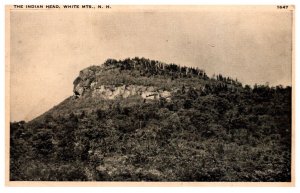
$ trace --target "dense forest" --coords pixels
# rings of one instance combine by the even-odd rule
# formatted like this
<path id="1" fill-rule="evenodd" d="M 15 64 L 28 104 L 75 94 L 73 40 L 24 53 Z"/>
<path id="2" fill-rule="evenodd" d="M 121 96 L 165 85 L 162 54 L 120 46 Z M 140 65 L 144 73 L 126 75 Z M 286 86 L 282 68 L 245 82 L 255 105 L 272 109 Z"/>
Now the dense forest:
<path id="1" fill-rule="evenodd" d="M 169 64 L 143 58 L 128 59 L 122 60 L 108 59 L 103 65 L 93 66 L 81 71 L 80 75 L 74 82 L 74 88 L 80 86 L 80 96 L 77 90 L 68 98 L 42 115 L 29 122 L 11 122 L 10 127 L 10 180 L 17 181 L 168 181 L 197 181 L 204 182 L 208 181 L 241 182 L 245 181 L 262 182 L 286 182 L 291 181 L 291 128 L 292 120 L 291 87 L 260 85 L 242 85 L 238 80 L 220 75 L 210 77 L 201 69 Z M 119 97 L 112 100 L 94 96 L 93 93 L 97 85 L 140 85 L 168 91 L 172 94 L 170 101 L 163 98 L 156 100 L 146 100 L 137 95 L 126 97 Z"/>

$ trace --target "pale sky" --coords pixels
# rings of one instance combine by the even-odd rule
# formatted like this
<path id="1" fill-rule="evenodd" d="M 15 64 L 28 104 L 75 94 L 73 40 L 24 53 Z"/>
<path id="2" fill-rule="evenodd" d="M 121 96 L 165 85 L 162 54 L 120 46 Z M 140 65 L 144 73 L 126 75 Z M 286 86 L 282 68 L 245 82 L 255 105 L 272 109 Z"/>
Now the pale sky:
<path id="1" fill-rule="evenodd" d="M 160 9 L 159 7 L 143 9 L 139 8 L 123 9 L 117 9 L 113 7 L 110 11 L 78 11 L 74 10 L 62 11 L 12 10 L 10 16 L 11 27 L 10 40 L 10 79 L 11 121 L 30 120 L 43 113 L 59 103 L 72 94 L 73 85 L 72 83 L 82 69 L 95 64 L 101 64 L 108 58 L 123 59 L 136 56 L 188 66 L 196 66 L 204 70 L 210 75 L 219 73 L 239 80 L 244 84 L 263 84 L 268 82 L 272 85 L 291 85 L 292 69 L 292 12 L 279 10 L 275 8 L 265 9 L 226 8 L 222 9 L 204 8 L 193 6 L 189 8 L 182 9 L 171 7 Z"/>

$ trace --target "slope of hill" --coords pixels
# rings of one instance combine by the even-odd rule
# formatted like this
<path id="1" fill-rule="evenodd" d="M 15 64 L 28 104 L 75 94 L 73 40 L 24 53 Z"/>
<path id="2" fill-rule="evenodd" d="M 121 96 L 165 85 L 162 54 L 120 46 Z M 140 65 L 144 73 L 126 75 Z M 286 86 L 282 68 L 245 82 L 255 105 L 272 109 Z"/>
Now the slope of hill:
<path id="1" fill-rule="evenodd" d="M 164 63 L 143 58 L 134 58 L 121 61 L 110 59 L 100 66 L 92 66 L 81 71 L 74 83 L 74 94 L 39 117 L 27 123 L 23 122 L 11 123 L 10 134 L 10 180 L 85 181 L 226 181 L 291 181 L 291 87 L 270 87 L 266 85 L 244 86 L 236 80 L 221 75 L 211 78 L 207 76 L 203 70 Z"/>

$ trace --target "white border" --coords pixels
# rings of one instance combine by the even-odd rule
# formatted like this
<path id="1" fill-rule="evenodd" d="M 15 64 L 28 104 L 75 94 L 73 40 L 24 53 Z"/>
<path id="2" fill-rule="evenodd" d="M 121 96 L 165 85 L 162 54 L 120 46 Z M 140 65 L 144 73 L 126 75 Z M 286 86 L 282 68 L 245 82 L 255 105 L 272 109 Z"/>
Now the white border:
<path id="1" fill-rule="evenodd" d="M 5 52 L 4 47 L 5 37 L 4 30 L 5 20 L 4 5 L 7 4 L 207 4 L 212 5 L 216 4 L 227 5 L 241 4 L 245 5 L 256 4 L 260 4 L 264 5 L 269 4 L 279 4 L 296 5 L 295 13 L 296 23 L 295 35 L 297 34 L 299 25 L 298 8 L 298 1 L 294 0 L 284 1 L 260 0 L 243 1 L 233 0 L 229 1 L 215 0 L 206 1 L 184 0 L 177 1 L 167 0 L 147 0 L 143 1 L 139 0 L 128 0 L 124 1 L 118 0 L 111 0 L 93 1 L 89 0 L 83 1 L 74 1 L 66 0 L 62 1 L 52 0 L 43 1 L 33 0 L 29 1 L 21 0 L 2 0 L 1 15 L 1 29 L 2 44 L 0 54 L 1 59 L 0 72 L 1 81 L 0 82 L 0 134 L 1 138 L 0 151 L 0 192 L 5 192 L 39 193 L 67 192 L 69 191 L 74 193 L 87 191 L 92 192 L 122 192 L 126 193 L 137 192 L 173 192 L 177 193 L 186 192 L 220 192 L 224 193 L 247 192 L 270 192 L 274 193 L 281 192 L 300 192 L 299 176 L 299 168 L 297 163 L 299 163 L 299 151 L 300 149 L 298 139 L 299 141 L 298 123 L 299 117 L 297 113 L 300 107 L 296 100 L 296 125 L 295 129 L 296 133 L 295 139 L 296 143 L 295 161 L 296 175 L 295 173 L 296 187 L 281 188 L 271 187 L 258 188 L 256 187 L 233 187 L 235 188 L 227 187 L 181 187 L 155 188 L 157 187 L 146 188 L 136 187 L 132 188 L 128 187 L 126 188 L 106 187 L 102 188 L 96 187 L 57 187 L 53 188 L 31 187 L 24 188 L 16 187 L 4 187 L 5 179 L 5 147 L 4 143 L 5 133 L 5 99 L 4 95 L 5 87 L 4 79 L 5 75 L 5 59 L 4 54 Z M 296 40 L 295 45 L 296 49 L 295 58 L 295 75 L 300 74 L 298 66 L 298 60 L 299 53 L 298 49 L 299 43 L 299 39 L 296 35 Z M 296 93 L 295 100 L 299 95 L 298 76 L 295 77 Z"/>

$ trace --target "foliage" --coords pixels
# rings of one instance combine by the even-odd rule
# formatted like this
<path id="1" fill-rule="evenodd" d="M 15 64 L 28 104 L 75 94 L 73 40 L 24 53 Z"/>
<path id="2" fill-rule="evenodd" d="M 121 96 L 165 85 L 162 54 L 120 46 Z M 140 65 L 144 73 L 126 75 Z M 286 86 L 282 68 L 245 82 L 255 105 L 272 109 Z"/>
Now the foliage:
<path id="1" fill-rule="evenodd" d="M 78 98 L 70 97 L 41 116 L 27 123 L 23 122 L 17 122 L 11 123 L 10 132 L 10 174 L 11 180 L 29 180 L 72 181 L 96 180 L 101 181 L 240 181 L 291 181 L 291 87 L 256 85 L 252 88 L 248 85 L 243 86 L 238 81 L 219 75 L 214 78 L 210 78 L 201 70 L 193 68 L 182 67 L 172 64 L 166 64 L 146 59 L 133 58 L 122 61 L 112 60 L 107 60 L 103 66 L 105 70 L 99 73 L 104 76 L 94 77 L 101 84 L 111 81 L 120 84 L 127 84 L 136 83 L 160 86 L 173 91 L 171 101 L 166 101 L 162 99 L 144 102 L 141 98 L 132 96 L 125 99 L 106 100 L 89 96 Z M 92 66 L 91 70 L 99 70 L 98 66 Z"/>

